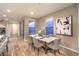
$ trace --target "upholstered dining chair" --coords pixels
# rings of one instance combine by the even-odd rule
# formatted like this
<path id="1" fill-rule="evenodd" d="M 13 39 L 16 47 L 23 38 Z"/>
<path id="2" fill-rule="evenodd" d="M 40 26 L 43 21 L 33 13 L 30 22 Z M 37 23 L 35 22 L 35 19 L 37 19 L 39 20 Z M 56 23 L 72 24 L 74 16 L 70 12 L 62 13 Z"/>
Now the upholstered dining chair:
<path id="1" fill-rule="evenodd" d="M 33 37 L 31 36 L 29 36 L 29 38 L 28 42 L 30 47 L 34 48 Z M 34 37 L 38 35 L 36 34 L 34 34 Z"/>
<path id="2" fill-rule="evenodd" d="M 47 47 L 51 49 L 52 50 L 53 50 L 55 56 L 57 52 L 60 54 L 59 49 L 60 49 L 60 45 L 61 39 L 56 39 L 58 40 L 54 40 L 53 43 L 48 44 Z"/>
<path id="3" fill-rule="evenodd" d="M 5 50 L 8 52 L 8 37 L 3 38 L 1 39 L 5 41 L 2 42 L 2 45 L 0 47 L 0 55 L 4 56 Z"/>
<path id="4" fill-rule="evenodd" d="M 38 39 L 33 38 L 34 48 L 37 49 L 38 53 L 39 56 L 39 52 L 40 48 L 41 48 L 45 45 L 41 43 L 37 40 Z"/>

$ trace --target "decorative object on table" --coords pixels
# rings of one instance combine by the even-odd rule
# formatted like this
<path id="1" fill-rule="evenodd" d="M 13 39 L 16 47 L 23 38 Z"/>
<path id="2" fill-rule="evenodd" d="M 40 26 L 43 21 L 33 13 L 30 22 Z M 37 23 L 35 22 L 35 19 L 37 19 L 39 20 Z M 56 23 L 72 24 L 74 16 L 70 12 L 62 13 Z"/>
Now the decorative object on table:
<path id="1" fill-rule="evenodd" d="M 43 36 L 45 32 L 45 29 L 41 29 L 43 30 L 38 31 L 38 35 L 41 36 Z"/>
<path id="2" fill-rule="evenodd" d="M 71 16 L 65 16 L 67 17 L 58 18 L 56 21 L 56 32 L 57 34 L 70 35 L 71 36 L 72 35 L 71 30 Z"/>

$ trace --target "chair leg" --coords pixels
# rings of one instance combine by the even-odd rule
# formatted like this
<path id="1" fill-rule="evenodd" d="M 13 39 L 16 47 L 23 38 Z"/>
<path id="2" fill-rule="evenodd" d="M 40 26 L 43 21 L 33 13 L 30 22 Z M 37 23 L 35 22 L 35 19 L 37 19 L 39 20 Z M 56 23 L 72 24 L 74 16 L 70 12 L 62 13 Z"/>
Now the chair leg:
<path id="1" fill-rule="evenodd" d="M 6 50 L 8 53 L 8 43 L 6 46 Z"/>
<path id="2" fill-rule="evenodd" d="M 39 57 L 39 48 L 37 48 L 38 54 Z"/>
<path id="3" fill-rule="evenodd" d="M 4 56 L 4 52 L 2 52 L 2 56 Z"/>
<path id="4" fill-rule="evenodd" d="M 56 57 L 56 50 L 54 50 L 54 54 Z"/>
<path id="5" fill-rule="evenodd" d="M 59 55 L 60 53 L 59 48 L 58 50 Z"/>

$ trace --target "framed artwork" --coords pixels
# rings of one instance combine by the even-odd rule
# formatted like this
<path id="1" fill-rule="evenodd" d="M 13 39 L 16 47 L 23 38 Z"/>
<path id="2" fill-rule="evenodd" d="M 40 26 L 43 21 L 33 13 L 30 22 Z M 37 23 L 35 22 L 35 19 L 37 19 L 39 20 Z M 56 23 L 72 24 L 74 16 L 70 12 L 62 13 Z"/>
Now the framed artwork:
<path id="1" fill-rule="evenodd" d="M 58 18 L 56 21 L 56 34 L 57 34 L 70 35 L 71 36 L 72 35 L 71 31 L 72 33 L 71 29 L 72 31 L 71 26 L 71 16 L 65 16 L 67 17 Z"/>

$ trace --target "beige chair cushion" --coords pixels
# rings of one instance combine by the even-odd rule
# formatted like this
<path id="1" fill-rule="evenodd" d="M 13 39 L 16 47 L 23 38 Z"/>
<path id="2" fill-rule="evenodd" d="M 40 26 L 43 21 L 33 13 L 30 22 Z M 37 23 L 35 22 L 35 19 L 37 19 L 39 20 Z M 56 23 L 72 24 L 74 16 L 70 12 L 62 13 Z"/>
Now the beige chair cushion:
<path id="1" fill-rule="evenodd" d="M 43 44 L 38 41 L 38 40 L 33 38 L 33 42 L 35 47 L 39 48 L 43 46 Z"/>
<path id="2" fill-rule="evenodd" d="M 47 46 L 52 49 L 56 50 L 60 49 L 60 45 L 59 47 L 60 43 L 60 39 L 56 39 L 58 40 L 53 41 L 53 45 L 52 43 L 48 45 Z"/>

